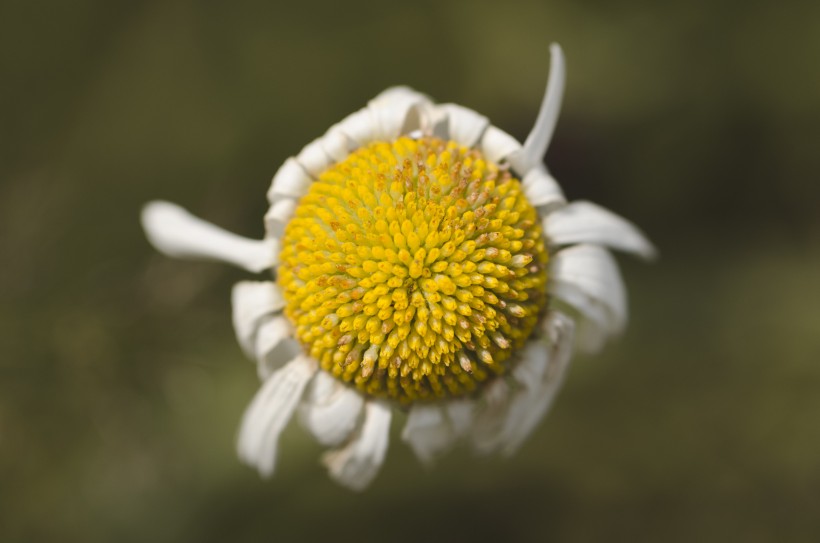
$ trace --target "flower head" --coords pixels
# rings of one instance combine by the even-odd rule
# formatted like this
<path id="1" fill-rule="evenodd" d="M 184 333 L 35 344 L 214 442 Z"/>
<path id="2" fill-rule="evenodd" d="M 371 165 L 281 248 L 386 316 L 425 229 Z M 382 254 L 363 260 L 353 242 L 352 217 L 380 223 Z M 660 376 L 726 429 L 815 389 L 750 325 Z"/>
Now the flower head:
<path id="1" fill-rule="evenodd" d="M 327 131 L 280 167 L 267 194 L 271 205 L 265 217 L 266 237 L 259 241 L 241 238 L 191 216 L 173 204 L 153 201 L 144 208 L 143 224 L 151 243 L 168 255 L 222 259 L 256 273 L 271 268 L 274 280 L 238 283 L 233 290 L 233 322 L 242 348 L 257 363 L 262 385 L 243 417 L 238 440 L 239 456 L 266 476 L 273 473 L 280 434 L 295 414 L 320 443 L 332 448 L 323 459 L 334 479 L 354 489 L 364 488 L 374 478 L 386 454 L 392 410 L 409 411 L 402 437 L 422 461 L 429 462 L 460 438 L 467 438 L 479 452 L 514 453 L 549 408 L 566 372 L 574 345 L 591 352 L 623 329 L 627 318 L 624 286 L 609 247 L 651 257 L 655 250 L 633 224 L 588 201 L 569 203 L 542 162 L 558 116 L 564 83 L 564 64 L 560 47 L 553 45 L 549 82 L 535 126 L 523 145 L 472 110 L 453 104 L 434 105 L 427 97 L 404 87 L 389 89 Z"/>

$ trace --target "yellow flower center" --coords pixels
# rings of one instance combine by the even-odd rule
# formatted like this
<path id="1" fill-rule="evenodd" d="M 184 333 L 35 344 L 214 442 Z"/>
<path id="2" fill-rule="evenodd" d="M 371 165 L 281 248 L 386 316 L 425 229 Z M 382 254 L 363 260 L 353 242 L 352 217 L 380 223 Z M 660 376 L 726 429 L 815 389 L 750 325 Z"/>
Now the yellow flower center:
<path id="1" fill-rule="evenodd" d="M 278 278 L 286 299 L 286 312 L 304 349 L 335 377 L 373 396 L 395 399 L 403 403 L 467 395 L 491 376 L 503 373 L 511 362 L 510 355 L 526 341 L 546 304 L 547 254 L 536 212 L 524 196 L 519 181 L 474 150 L 433 138 L 412 139 L 403 137 L 391 143 L 376 142 L 358 150 L 320 175 L 300 202 L 284 233 Z"/>

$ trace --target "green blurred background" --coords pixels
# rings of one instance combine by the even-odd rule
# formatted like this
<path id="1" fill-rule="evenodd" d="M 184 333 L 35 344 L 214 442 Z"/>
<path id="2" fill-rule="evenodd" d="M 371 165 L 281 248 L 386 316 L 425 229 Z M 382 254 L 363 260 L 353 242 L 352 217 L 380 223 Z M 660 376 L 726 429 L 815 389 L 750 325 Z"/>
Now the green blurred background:
<path id="1" fill-rule="evenodd" d="M 812 2 L 473 1 L 240 3 L 173 0 L 146 2 L 4 0 L 0 5 L 0 533 L 1 541 L 302 541 L 816 541 L 820 530 L 820 183 L 820 3 Z M 594 200 L 636 221 L 661 248 L 661 260 L 651 265 L 620 257 L 630 291 L 633 320 L 625 336 L 596 358 L 577 358 L 555 409 L 515 459 L 477 458 L 464 448 L 455 449 L 434 470 L 423 469 L 395 434 L 383 472 L 364 495 L 337 488 L 318 463 L 319 449 L 296 425 L 287 432 L 277 475 L 267 482 L 239 463 L 233 450 L 237 423 L 259 382 L 235 342 L 230 320 L 229 287 L 247 274 L 219 264 L 171 261 L 148 247 L 138 224 L 139 208 L 147 199 L 168 198 L 233 231 L 259 238 L 269 179 L 284 159 L 387 86 L 401 83 L 486 113 L 495 124 L 524 139 L 532 124 L 546 80 L 549 42 L 559 41 L 567 54 L 569 78 L 565 106 L 548 162 L 570 197 Z"/>

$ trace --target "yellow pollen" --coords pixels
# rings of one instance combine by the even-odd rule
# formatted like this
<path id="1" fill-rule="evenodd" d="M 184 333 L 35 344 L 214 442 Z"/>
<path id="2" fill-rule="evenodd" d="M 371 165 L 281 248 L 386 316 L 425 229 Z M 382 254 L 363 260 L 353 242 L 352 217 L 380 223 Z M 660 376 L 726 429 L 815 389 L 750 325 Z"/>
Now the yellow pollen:
<path id="1" fill-rule="evenodd" d="M 547 253 L 536 212 L 524 196 L 519 181 L 474 150 L 433 138 L 412 139 L 403 137 L 391 143 L 377 142 L 360 149 L 321 174 L 301 200 L 284 233 L 278 278 L 286 299 L 286 314 L 306 352 L 319 361 L 323 369 L 366 394 L 407 403 L 467 395 L 492 376 L 504 373 L 512 362 L 510 356 L 526 342 L 546 304 Z"/>

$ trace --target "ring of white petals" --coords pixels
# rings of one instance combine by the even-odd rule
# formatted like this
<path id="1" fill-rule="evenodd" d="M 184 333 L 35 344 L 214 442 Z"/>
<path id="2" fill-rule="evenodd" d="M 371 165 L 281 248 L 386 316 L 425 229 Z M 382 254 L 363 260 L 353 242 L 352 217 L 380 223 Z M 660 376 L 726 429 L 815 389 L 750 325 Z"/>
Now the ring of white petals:
<path id="1" fill-rule="evenodd" d="M 423 462 L 430 462 L 461 437 L 468 437 L 477 451 L 510 454 L 520 446 L 549 408 L 561 384 L 569 364 L 573 343 L 584 351 L 597 351 L 607 339 L 621 332 L 627 322 L 627 305 L 624 286 L 616 263 L 608 249 L 618 249 L 651 259 L 656 251 L 642 233 L 628 221 L 594 203 L 579 201 L 567 204 L 559 185 L 542 163 L 559 115 L 565 80 L 564 58 L 559 45 L 551 45 L 551 65 L 547 88 L 534 127 L 523 145 L 473 110 L 454 104 L 434 104 L 425 96 L 404 86 L 388 89 L 285 161 L 274 177 L 268 195 L 270 207 L 265 217 L 266 235 L 263 240 L 247 240 L 194 217 L 168 202 L 152 202 L 144 208 L 142 221 L 151 243 L 170 256 L 219 259 L 253 272 L 277 268 L 280 237 L 298 202 L 318 175 L 356 149 L 373 141 L 391 141 L 402 135 L 430 135 L 479 150 L 489 161 L 508 165 L 521 180 L 526 197 L 539 212 L 550 248 L 549 293 L 554 303 L 522 351 L 514 370 L 483 388 L 478 397 L 411 406 L 402 436 Z M 268 477 L 274 471 L 279 435 L 297 411 L 302 424 L 322 444 L 333 448 L 323 459 L 333 477 L 352 489 L 364 489 L 375 476 L 387 451 L 392 406 L 383 401 L 367 398 L 320 369 L 316 361 L 303 354 L 294 339 L 292 326 L 283 314 L 284 300 L 275 281 L 242 281 L 233 290 L 233 318 L 238 340 L 246 354 L 256 361 L 263 384 L 244 415 L 238 437 L 239 457 Z"/>

